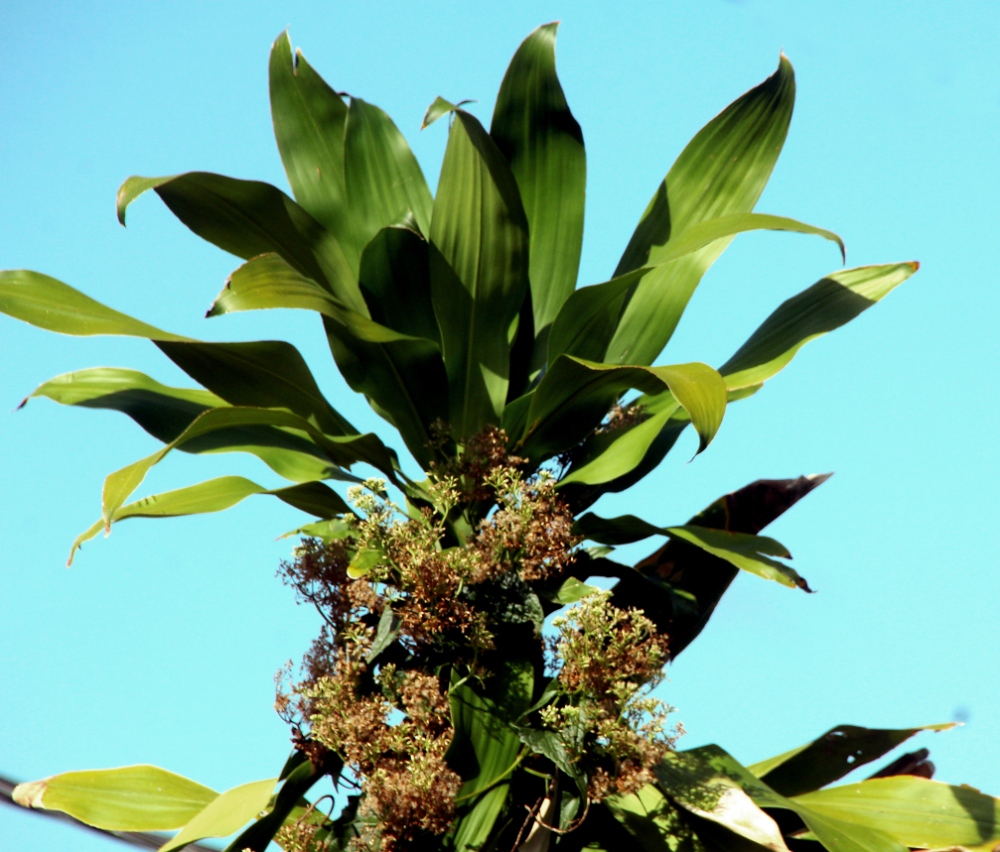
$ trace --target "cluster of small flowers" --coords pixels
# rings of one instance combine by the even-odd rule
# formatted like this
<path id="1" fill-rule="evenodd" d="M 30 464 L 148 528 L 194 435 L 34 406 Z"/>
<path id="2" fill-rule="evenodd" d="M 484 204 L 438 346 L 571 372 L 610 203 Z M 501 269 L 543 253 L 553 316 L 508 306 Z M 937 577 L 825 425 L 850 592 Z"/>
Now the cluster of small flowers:
<path id="1" fill-rule="evenodd" d="M 667 657 L 667 640 L 639 609 L 622 610 L 611 603 L 612 592 L 600 591 L 584 597 L 575 607 L 552 621 L 559 634 L 550 641 L 550 651 L 566 701 L 552 704 L 539 711 L 543 723 L 559 735 L 568 753 L 588 775 L 588 796 L 596 802 L 610 795 L 633 793 L 653 780 L 652 768 L 661 761 L 680 733 L 668 727 L 667 716 L 674 709 L 647 694 L 661 682 Z"/>

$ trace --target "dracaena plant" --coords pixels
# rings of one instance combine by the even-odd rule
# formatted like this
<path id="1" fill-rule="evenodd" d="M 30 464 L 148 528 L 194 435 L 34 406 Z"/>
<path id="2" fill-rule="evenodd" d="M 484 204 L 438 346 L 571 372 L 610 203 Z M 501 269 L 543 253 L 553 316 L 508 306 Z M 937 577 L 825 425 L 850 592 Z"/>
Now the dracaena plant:
<path id="1" fill-rule="evenodd" d="M 118 215 L 150 188 L 194 233 L 241 258 L 208 316 L 289 307 L 318 313 L 339 371 L 399 436 L 410 457 L 403 459 L 376 435 L 357 431 L 321 393 L 299 350 L 285 342 L 211 343 L 176 335 L 119 313 L 43 274 L 13 270 L 0 276 L 0 311 L 54 332 L 147 337 L 201 387 L 175 389 L 130 369 L 85 369 L 45 382 L 31 396 L 126 413 L 164 446 L 106 478 L 100 519 L 73 544 L 73 549 L 122 520 L 219 511 L 257 493 L 276 497 L 311 515 L 281 575 L 322 617 L 322 630 L 299 668 L 281 678 L 276 707 L 290 725 L 294 749 L 280 776 L 219 793 L 153 766 L 68 773 L 19 787 L 21 804 L 65 811 L 99 828 L 180 831 L 163 849 L 242 831 L 228 848 L 262 850 L 273 839 L 286 850 L 408 850 L 745 849 L 895 852 L 904 848 L 980 845 L 1000 839 L 997 801 L 974 791 L 933 782 L 922 751 L 857 784 L 828 786 L 918 732 L 841 726 L 803 747 L 747 768 L 716 746 L 680 751 L 670 709 L 651 694 L 666 666 L 698 635 L 739 570 L 808 591 L 783 545 L 758 533 L 824 479 L 760 480 L 721 498 L 689 519 L 603 518 L 587 510 L 604 494 L 625 490 L 653 470 L 690 425 L 703 452 L 719 429 L 728 405 L 756 393 L 807 343 L 865 312 L 917 269 L 915 262 L 837 270 L 780 305 L 724 364 L 657 364 L 702 276 L 736 234 L 757 229 L 787 230 L 842 243 L 834 233 L 787 218 L 752 212 L 785 142 L 796 94 L 792 66 L 783 55 L 774 74 L 726 108 L 693 138 L 656 189 L 609 281 L 576 288 L 585 208 L 585 144 L 555 73 L 555 25 L 546 25 L 522 42 L 503 80 L 489 130 L 459 105 L 437 98 L 424 121 L 447 123 L 448 143 L 434 197 L 404 138 L 382 109 L 329 87 L 282 34 L 273 45 L 269 70 L 273 127 L 294 199 L 269 184 L 202 173 L 128 179 L 118 192 Z M 234 475 L 129 502 L 148 471 L 175 449 L 191 453 L 247 452 L 289 482 L 273 489 Z M 633 567 L 614 560 L 613 547 L 660 536 L 662 546 Z M 346 797 L 307 798 L 323 777 L 331 778 Z M 587 581 L 610 577 L 606 592 Z"/>

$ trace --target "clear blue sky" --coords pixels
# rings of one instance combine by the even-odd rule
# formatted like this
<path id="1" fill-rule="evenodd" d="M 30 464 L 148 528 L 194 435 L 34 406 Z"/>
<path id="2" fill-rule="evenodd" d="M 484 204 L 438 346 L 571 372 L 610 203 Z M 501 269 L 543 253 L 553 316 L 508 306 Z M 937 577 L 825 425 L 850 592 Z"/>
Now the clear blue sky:
<path id="1" fill-rule="evenodd" d="M 686 443 L 632 494 L 599 504 L 604 514 L 635 510 L 654 522 L 680 522 L 718 496 L 754 479 L 834 470 L 838 475 L 771 527 L 818 593 L 810 597 L 748 576 L 740 577 L 701 638 L 675 664 L 663 692 L 689 731 L 684 747 L 716 741 L 747 762 L 790 748 L 839 723 L 900 727 L 969 717 L 963 730 L 924 737 L 943 778 L 1000 793 L 1000 564 L 996 373 L 999 308 L 995 254 L 1000 218 L 1000 8 L 993 2 L 629 2 L 420 2 L 64 3 L 6 0 L 0 32 L 0 267 L 41 269 L 126 312 L 180 333 L 212 339 L 286 338 L 301 346 L 329 397 L 360 427 L 383 426 L 337 377 L 314 316 L 293 313 L 201 319 L 236 260 L 192 236 L 151 194 L 132 207 L 127 231 L 114 220 L 113 194 L 125 176 L 205 169 L 287 186 L 271 134 L 265 66 L 271 41 L 284 28 L 331 84 L 383 106 L 407 135 L 433 187 L 446 137 L 443 124 L 418 132 L 422 112 L 435 96 L 479 99 L 473 110 L 486 121 L 510 54 L 535 25 L 561 18 L 558 55 L 562 83 L 586 137 L 589 172 L 582 284 L 606 280 L 654 188 L 686 141 L 723 106 L 771 73 L 783 48 L 797 70 L 798 101 L 787 144 L 758 210 L 797 217 L 841 233 L 852 265 L 919 258 L 920 274 L 850 326 L 812 344 L 756 397 L 732 407 L 716 443 L 692 463 Z M 120 414 L 60 408 L 44 399 L 10 412 L 37 384 L 58 373 L 95 365 L 131 366 L 180 385 L 183 377 L 145 341 L 59 338 L 0 317 L 0 542 L 0 626 L 0 771 L 27 780 L 70 769 L 153 762 L 220 789 L 275 774 L 288 749 L 287 732 L 271 710 L 273 672 L 289 658 L 298 659 L 318 626 L 273 576 L 291 543 L 274 539 L 302 517 L 272 500 L 257 497 L 222 515 L 162 522 L 131 521 L 89 544 L 70 571 L 63 567 L 71 540 L 98 516 L 102 476 L 151 451 L 155 442 Z M 838 266 L 835 248 L 817 239 L 764 233 L 739 237 L 704 280 L 666 356 L 721 363 L 778 303 Z M 116 846 L 5 808 L 0 814 L 0 848 L 102 850 Z M 275 481 L 254 459 L 174 455 L 147 483 L 156 492 L 229 472 Z"/>

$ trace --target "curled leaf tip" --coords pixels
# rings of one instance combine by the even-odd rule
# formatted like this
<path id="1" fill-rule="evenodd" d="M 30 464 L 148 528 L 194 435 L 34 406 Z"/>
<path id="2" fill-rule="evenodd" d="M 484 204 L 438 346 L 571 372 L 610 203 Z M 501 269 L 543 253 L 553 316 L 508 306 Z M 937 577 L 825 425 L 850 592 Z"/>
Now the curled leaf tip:
<path id="1" fill-rule="evenodd" d="M 23 807 L 30 808 L 44 808 L 43 800 L 44 794 L 47 788 L 47 780 L 28 782 L 17 785 L 12 792 L 12 798 L 14 802 Z"/>
<path id="2" fill-rule="evenodd" d="M 915 260 L 908 263 L 912 268 L 914 272 L 918 271 L 921 265 L 920 261 Z"/>

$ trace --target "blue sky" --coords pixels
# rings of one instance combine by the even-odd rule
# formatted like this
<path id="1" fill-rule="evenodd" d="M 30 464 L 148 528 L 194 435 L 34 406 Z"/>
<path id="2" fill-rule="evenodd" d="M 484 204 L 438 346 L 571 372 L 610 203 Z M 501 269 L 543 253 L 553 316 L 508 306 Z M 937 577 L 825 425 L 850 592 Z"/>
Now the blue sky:
<path id="1" fill-rule="evenodd" d="M 314 316 L 294 313 L 201 319 L 237 260 L 195 238 L 152 195 L 133 205 L 126 230 L 113 217 L 114 191 L 127 175 L 210 170 L 287 186 L 271 134 L 265 73 L 269 44 L 284 27 L 330 84 L 383 106 L 407 135 L 433 187 L 445 141 L 444 123 L 419 132 L 421 115 L 435 96 L 479 99 L 471 109 L 487 121 L 502 74 L 519 41 L 540 23 L 560 18 L 558 70 L 588 150 L 588 201 L 581 285 L 606 280 L 654 188 L 688 139 L 717 111 L 772 72 L 783 49 L 797 68 L 798 102 L 785 150 L 758 208 L 835 229 L 847 242 L 849 265 L 920 259 L 920 273 L 850 326 L 812 344 L 758 395 L 731 408 L 715 444 L 691 464 L 692 436 L 634 492 L 598 504 L 604 514 L 634 511 L 657 523 L 679 523 L 717 497 L 755 479 L 835 470 L 837 475 L 771 527 L 817 592 L 811 596 L 741 576 L 698 641 L 678 659 L 662 692 L 688 730 L 683 747 L 717 741 L 747 763 L 802 743 L 838 723 L 891 727 L 967 719 L 959 731 L 924 736 L 942 778 L 1000 794 L 1000 603 L 995 372 L 1000 314 L 994 256 L 1000 213 L 1000 7 L 990 2 L 662 2 L 64 3 L 7 1 L 0 30 L 0 267 L 44 270 L 112 306 L 177 332 L 217 340 L 285 338 L 301 347 L 329 398 L 360 427 L 387 430 L 337 376 Z M 43 399 L 11 411 L 38 384 L 53 375 L 93 365 L 129 366 L 181 385 L 183 376 L 144 341 L 60 338 L 0 317 L 0 460 L 6 485 L 0 498 L 0 620 L 7 640 L 0 656 L 0 772 L 28 780 L 64 770 L 152 762 L 220 789 L 275 774 L 288 750 L 287 731 L 271 710 L 273 672 L 303 652 L 318 625 L 273 575 L 291 543 L 274 539 L 302 517 L 276 501 L 258 497 L 225 514 L 164 522 L 132 521 L 88 545 L 70 571 L 63 568 L 71 540 L 98 516 L 103 475 L 153 450 L 154 440 L 118 414 L 62 409 Z M 722 363 L 777 304 L 840 265 L 830 243 L 793 235 L 740 236 L 705 278 L 664 358 Z M 4 848 L 101 850 L 115 845 L 5 808 L 0 814 Z M 253 459 L 175 456 L 150 475 L 156 492 L 230 472 L 273 481 Z"/>

